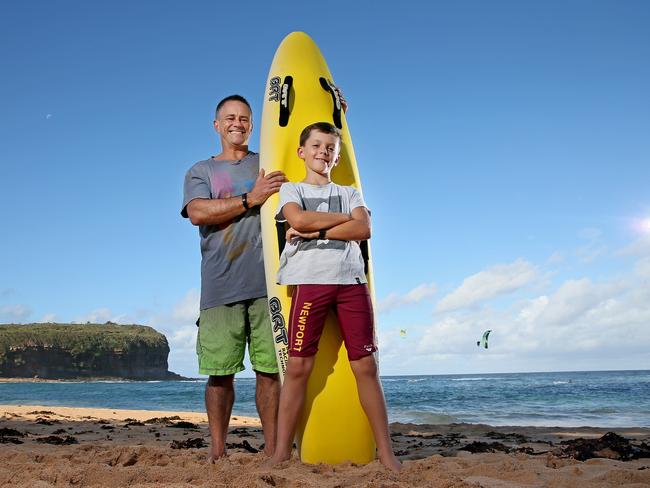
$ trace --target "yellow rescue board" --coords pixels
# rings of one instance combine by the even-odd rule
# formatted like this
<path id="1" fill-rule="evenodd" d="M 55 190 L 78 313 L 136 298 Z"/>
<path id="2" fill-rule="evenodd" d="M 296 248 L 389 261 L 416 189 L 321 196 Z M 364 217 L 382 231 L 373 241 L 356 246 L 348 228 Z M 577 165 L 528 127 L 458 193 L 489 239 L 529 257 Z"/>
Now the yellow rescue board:
<path id="1" fill-rule="evenodd" d="M 277 170 L 283 171 L 291 182 L 300 182 L 305 176 L 304 163 L 297 155 L 300 131 L 313 122 L 326 121 L 339 126 L 342 134 L 342 149 L 340 161 L 331 176 L 336 184 L 353 186 L 361 193 L 361 186 L 349 130 L 336 93 L 333 89 L 333 80 L 325 60 L 314 41 L 305 33 L 295 31 L 285 38 L 276 51 L 267 80 L 261 127 L 260 164 L 267 173 Z M 321 338 L 313 372 L 308 385 L 305 407 L 298 425 L 296 439 L 301 460 L 307 463 L 322 463 L 335 464 L 345 462 L 366 463 L 375 459 L 375 443 L 369 423 L 359 401 L 356 384 L 339 331 L 338 322 L 334 313 L 330 313 Z M 278 362 L 282 376 L 286 369 L 288 340 L 287 331 L 292 288 L 275 284 L 280 252 L 283 243 L 284 228 L 278 228 L 274 219 L 278 205 L 277 193 L 266 201 L 261 210 L 262 230 L 267 289 Z M 368 252 L 367 276 L 372 297 L 372 269 Z"/>

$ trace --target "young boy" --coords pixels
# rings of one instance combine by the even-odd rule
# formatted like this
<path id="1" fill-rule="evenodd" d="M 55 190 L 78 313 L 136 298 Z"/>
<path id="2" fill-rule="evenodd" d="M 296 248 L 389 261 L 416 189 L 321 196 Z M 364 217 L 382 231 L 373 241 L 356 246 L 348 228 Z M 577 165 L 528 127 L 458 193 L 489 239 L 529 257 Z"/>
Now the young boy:
<path id="1" fill-rule="evenodd" d="M 293 295 L 289 323 L 289 357 L 279 405 L 277 447 L 271 463 L 275 464 L 290 458 L 297 420 L 303 407 L 307 382 L 313 367 L 318 344 L 328 311 L 332 306 L 336 310 L 351 366 L 356 380 L 361 404 L 369 420 L 376 442 L 380 461 L 389 469 L 399 473 L 401 465 L 393 454 L 389 434 L 386 408 L 374 354 L 376 348 L 374 340 L 373 313 L 364 270 L 364 263 L 358 241 L 370 239 L 370 217 L 362 197 L 354 188 L 336 185 L 331 180 L 330 173 L 338 162 L 340 150 L 340 133 L 333 125 L 320 121 L 305 128 L 300 137 L 299 157 L 305 161 L 306 177 L 301 183 L 286 183 L 281 186 L 278 220 L 285 220 L 291 225 L 286 234 L 286 245 L 280 259 L 277 283 L 285 285 L 297 285 Z M 301 325 L 298 337 L 298 314 L 304 302 L 311 302 L 309 322 Z"/>

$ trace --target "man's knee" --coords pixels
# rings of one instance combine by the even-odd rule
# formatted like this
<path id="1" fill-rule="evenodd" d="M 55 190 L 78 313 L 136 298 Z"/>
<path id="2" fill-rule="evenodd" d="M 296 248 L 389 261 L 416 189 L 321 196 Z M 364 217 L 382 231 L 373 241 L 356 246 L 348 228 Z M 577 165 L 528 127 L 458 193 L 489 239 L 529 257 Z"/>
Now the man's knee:
<path id="1" fill-rule="evenodd" d="M 265 372 L 255 371 L 257 384 L 268 385 L 273 385 L 280 382 L 280 378 L 278 373 L 269 373 Z"/>
<path id="2" fill-rule="evenodd" d="M 225 375 L 221 376 L 211 375 L 208 378 L 207 387 L 214 387 L 229 388 L 233 387 L 234 375 Z"/>

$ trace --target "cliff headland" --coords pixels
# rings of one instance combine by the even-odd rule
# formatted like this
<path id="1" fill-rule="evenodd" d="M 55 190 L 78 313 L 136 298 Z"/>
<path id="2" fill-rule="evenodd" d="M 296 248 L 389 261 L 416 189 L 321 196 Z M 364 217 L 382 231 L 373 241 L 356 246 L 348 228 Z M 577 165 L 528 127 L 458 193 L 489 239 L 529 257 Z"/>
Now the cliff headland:
<path id="1" fill-rule="evenodd" d="M 171 380 L 184 378 L 168 370 L 169 345 L 165 336 L 148 326 L 134 325 L 120 325 L 109 322 L 105 324 L 68 324 L 50 323 L 28 324 L 0 324 L 0 378 L 32 378 L 57 380 L 116 378 L 134 380 Z"/>

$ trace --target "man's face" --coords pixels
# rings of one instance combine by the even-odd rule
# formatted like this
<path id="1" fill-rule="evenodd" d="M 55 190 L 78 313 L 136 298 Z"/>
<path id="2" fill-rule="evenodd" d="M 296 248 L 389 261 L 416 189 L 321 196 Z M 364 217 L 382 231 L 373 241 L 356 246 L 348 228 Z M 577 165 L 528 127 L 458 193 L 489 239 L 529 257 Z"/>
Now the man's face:
<path id="1" fill-rule="evenodd" d="M 222 140 L 234 146 L 242 146 L 247 144 L 252 131 L 252 118 L 251 113 L 247 105 L 238 101 L 232 100 L 225 103 L 218 112 L 217 118 L 214 122 L 215 131 L 219 134 Z"/>
<path id="2" fill-rule="evenodd" d="M 299 157 L 304 160 L 308 168 L 317 173 L 323 175 L 327 175 L 337 163 L 339 158 L 340 144 L 340 140 L 336 135 L 324 133 L 317 130 L 312 130 L 304 145 L 299 147 L 298 152 Z"/>

